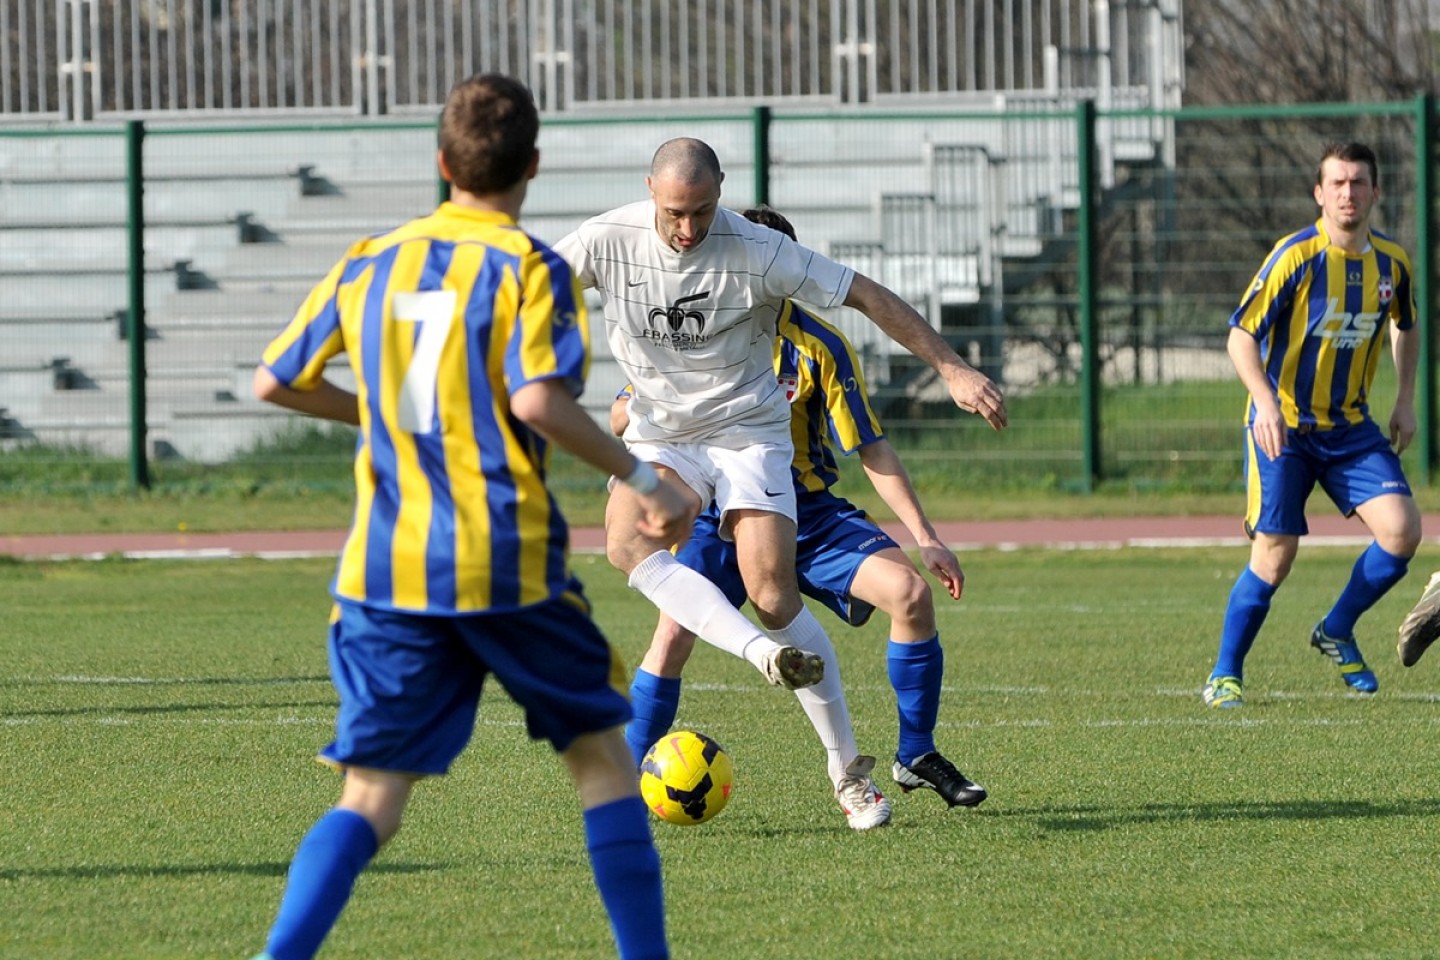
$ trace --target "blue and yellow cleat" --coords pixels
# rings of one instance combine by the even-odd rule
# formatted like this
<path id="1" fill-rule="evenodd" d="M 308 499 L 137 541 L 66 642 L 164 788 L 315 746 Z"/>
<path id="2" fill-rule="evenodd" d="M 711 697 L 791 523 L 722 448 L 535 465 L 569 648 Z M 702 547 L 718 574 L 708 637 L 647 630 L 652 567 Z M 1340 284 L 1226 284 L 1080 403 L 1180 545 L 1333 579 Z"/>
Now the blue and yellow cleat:
<path id="1" fill-rule="evenodd" d="M 1213 708 L 1233 708 L 1243 706 L 1244 703 L 1240 679 L 1232 676 L 1211 677 L 1203 689 L 1202 696 L 1206 705 Z"/>
<path id="2" fill-rule="evenodd" d="M 1354 638 L 1336 639 L 1325 634 L 1322 620 L 1313 630 L 1310 643 L 1338 666 L 1343 680 L 1351 689 L 1359 693 L 1372 694 L 1378 690 L 1378 679 L 1365 663 Z"/>

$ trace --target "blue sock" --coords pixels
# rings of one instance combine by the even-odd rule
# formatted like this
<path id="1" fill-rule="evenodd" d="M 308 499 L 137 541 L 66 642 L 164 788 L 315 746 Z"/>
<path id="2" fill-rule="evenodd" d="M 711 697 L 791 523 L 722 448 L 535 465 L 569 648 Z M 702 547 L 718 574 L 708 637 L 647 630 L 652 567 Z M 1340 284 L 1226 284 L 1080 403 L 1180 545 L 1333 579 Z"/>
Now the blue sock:
<path id="1" fill-rule="evenodd" d="M 1232 676 L 1238 679 L 1243 678 L 1243 663 L 1267 616 L 1277 587 L 1261 579 L 1247 566 L 1239 576 L 1231 592 L 1226 610 L 1218 656 L 1210 677 Z"/>
<path id="2" fill-rule="evenodd" d="M 287 884 L 276 919 L 271 929 L 266 948 L 273 960 L 310 960 L 316 953 L 347 902 L 356 879 L 378 850 L 378 840 L 374 830 L 364 817 L 352 811 L 334 808 L 317 821 L 300 843 L 290 867 Z"/>
<path id="3" fill-rule="evenodd" d="M 903 644 L 890 639 L 887 647 L 887 669 L 890 682 L 895 692 L 899 719 L 899 737 L 897 759 L 907 764 L 936 749 L 933 733 L 937 721 L 944 667 L 944 654 L 937 635 L 928 640 Z"/>
<path id="4" fill-rule="evenodd" d="M 638 796 L 623 798 L 585 810 L 583 816 L 588 849 L 597 888 L 609 916 L 621 960 L 665 960 L 668 956 L 660 859 L 650 831 L 648 811 Z"/>
<path id="5" fill-rule="evenodd" d="M 1323 629 L 1327 636 L 1338 639 L 1352 638 L 1357 620 L 1403 578 L 1408 570 L 1409 558 L 1394 556 L 1383 549 L 1373 541 L 1355 562 L 1350 579 L 1331 610 L 1323 620 Z"/>
<path id="6" fill-rule="evenodd" d="M 665 678 L 637 669 L 630 688 L 630 695 L 633 717 L 625 729 L 625 737 L 638 768 L 650 747 L 670 730 L 677 713 L 681 690 L 681 678 Z"/>

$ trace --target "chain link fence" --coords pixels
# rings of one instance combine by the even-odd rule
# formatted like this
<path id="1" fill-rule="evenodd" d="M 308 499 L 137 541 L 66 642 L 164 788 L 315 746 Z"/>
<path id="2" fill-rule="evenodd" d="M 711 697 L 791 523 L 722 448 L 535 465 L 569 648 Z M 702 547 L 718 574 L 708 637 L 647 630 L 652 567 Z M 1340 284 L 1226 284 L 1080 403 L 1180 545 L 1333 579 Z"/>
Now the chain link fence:
<path id="1" fill-rule="evenodd" d="M 1095 482 L 1139 489 L 1238 489 L 1243 392 L 1224 353 L 1228 317 L 1274 240 L 1316 219 L 1311 190 L 1321 145 L 1329 139 L 1365 139 L 1381 155 L 1383 199 L 1376 224 L 1413 251 L 1422 293 L 1431 289 L 1428 219 L 1434 189 L 1419 160 L 1434 120 L 1427 102 L 1161 112 L 1101 111 L 1089 140 L 1079 110 L 806 112 L 802 109 L 703 114 L 550 118 L 541 131 L 542 168 L 525 205 L 524 226 L 543 240 L 556 241 L 590 214 L 645 195 L 644 177 L 654 146 L 674 135 L 697 136 L 713 144 L 727 170 L 723 203 L 737 209 L 765 199 L 793 220 L 802 240 L 901 292 L 973 363 L 1000 382 L 1009 396 L 1012 427 L 1001 434 L 954 410 L 927 371 L 848 311 L 833 316 L 861 350 L 875 405 L 913 472 L 932 489 L 1015 488 L 1089 489 Z M 146 466 L 156 484 L 231 473 L 258 483 L 346 483 L 351 441 L 252 400 L 248 384 L 262 347 L 353 239 L 427 212 L 437 201 L 433 124 L 392 120 L 363 123 L 152 127 L 143 139 L 143 223 L 128 217 L 126 138 L 115 128 L 0 132 L 0 336 L 0 487 L 123 484 L 136 429 L 133 396 L 142 391 Z M 137 383 L 129 322 L 135 275 L 125 251 L 134 229 L 143 227 L 144 379 Z M 586 400 L 598 416 L 623 381 L 594 322 L 595 361 Z M 1372 406 L 1383 419 L 1393 396 L 1393 367 L 1385 362 Z M 1433 382 L 1422 385 L 1422 430 L 1433 439 Z M 1409 458 L 1416 479 L 1434 447 L 1423 444 Z"/>

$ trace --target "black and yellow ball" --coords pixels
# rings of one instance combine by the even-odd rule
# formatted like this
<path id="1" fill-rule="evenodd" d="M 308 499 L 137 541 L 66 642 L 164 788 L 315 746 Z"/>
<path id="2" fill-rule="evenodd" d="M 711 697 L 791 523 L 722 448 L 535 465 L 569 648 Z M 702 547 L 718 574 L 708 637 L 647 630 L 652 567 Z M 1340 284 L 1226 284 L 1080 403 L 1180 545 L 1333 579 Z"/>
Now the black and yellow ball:
<path id="1" fill-rule="evenodd" d="M 643 799 L 655 815 L 666 822 L 681 825 L 696 825 L 710 820 L 726 806 L 733 788 L 734 774 L 732 762 L 718 742 L 703 734 L 692 731 L 679 731 L 668 734 L 653 745 L 642 762 L 640 784 Z"/>

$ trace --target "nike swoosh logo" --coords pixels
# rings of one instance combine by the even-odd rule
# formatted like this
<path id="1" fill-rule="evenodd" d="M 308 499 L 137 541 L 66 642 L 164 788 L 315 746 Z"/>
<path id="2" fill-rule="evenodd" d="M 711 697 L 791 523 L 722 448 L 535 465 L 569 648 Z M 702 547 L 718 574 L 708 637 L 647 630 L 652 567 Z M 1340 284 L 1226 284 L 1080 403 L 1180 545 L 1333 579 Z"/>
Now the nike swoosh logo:
<path id="1" fill-rule="evenodd" d="M 627 287 L 633 287 L 637 286 L 644 285 L 645 281 L 631 281 L 627 282 Z"/>
<path id="2" fill-rule="evenodd" d="M 764 490 L 765 495 L 772 498 L 777 498 L 783 495 L 783 491 L 781 492 L 773 492 L 766 488 Z"/>

